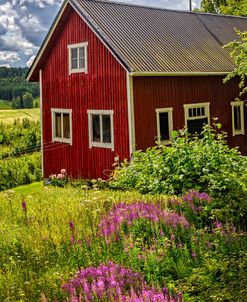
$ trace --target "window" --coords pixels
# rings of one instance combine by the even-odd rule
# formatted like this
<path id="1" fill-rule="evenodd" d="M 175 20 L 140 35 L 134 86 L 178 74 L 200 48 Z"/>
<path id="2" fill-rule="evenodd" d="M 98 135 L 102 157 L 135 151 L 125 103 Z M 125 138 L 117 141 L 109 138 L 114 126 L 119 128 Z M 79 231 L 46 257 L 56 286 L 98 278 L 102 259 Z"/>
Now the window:
<path id="1" fill-rule="evenodd" d="M 157 135 L 158 141 L 162 143 L 167 144 L 171 142 L 172 138 L 171 134 L 173 130 L 173 123 L 172 114 L 173 108 L 158 108 L 160 109 L 156 109 L 157 129 Z"/>
<path id="2" fill-rule="evenodd" d="M 114 152 L 114 145 L 113 124 L 113 110 L 88 110 L 89 136 L 89 148 L 96 147 L 111 148 Z"/>
<path id="3" fill-rule="evenodd" d="M 193 134 L 197 133 L 200 134 L 204 125 L 210 123 L 210 114 L 209 109 L 210 103 L 200 103 L 196 104 L 186 104 L 184 105 L 185 115 L 185 124 L 189 134 Z"/>
<path id="4" fill-rule="evenodd" d="M 52 116 L 52 141 L 55 142 L 59 142 L 68 143 L 72 145 L 72 110 L 70 109 L 56 109 L 52 108 L 51 110 Z"/>
<path id="5" fill-rule="evenodd" d="M 89 43 L 85 42 L 84 43 L 68 45 L 69 55 L 69 74 L 73 73 L 77 73 L 82 72 L 87 73 L 87 48 L 88 44 Z"/>
<path id="6" fill-rule="evenodd" d="M 236 102 L 231 102 L 232 110 L 232 130 L 233 136 L 238 135 L 243 135 L 245 134 L 244 123 L 244 102 L 240 101 L 234 101 Z"/>

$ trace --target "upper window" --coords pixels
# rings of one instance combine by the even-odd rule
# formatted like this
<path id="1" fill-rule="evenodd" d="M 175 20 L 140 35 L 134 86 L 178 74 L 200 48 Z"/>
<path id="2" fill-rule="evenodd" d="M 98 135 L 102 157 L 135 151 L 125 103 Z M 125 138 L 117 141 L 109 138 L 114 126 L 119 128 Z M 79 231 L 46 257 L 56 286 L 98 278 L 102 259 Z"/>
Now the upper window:
<path id="1" fill-rule="evenodd" d="M 70 109 L 56 109 L 52 108 L 51 110 L 52 114 L 52 139 L 53 143 L 54 141 L 72 144 L 72 110 Z"/>
<path id="2" fill-rule="evenodd" d="M 77 73 L 82 72 L 87 73 L 87 50 L 88 42 L 83 42 L 85 43 L 74 44 L 68 45 L 69 55 L 69 74 L 73 73 Z"/>
<path id="3" fill-rule="evenodd" d="M 186 104 L 184 105 L 185 115 L 185 123 L 189 134 L 193 134 L 197 133 L 200 134 L 202 130 L 204 125 L 210 123 L 210 114 L 209 109 L 210 103 L 197 103 L 195 104 Z"/>
<path id="4" fill-rule="evenodd" d="M 95 147 L 112 148 L 110 149 L 114 150 L 114 145 L 113 124 L 113 110 L 88 110 L 89 136 L 89 148 Z"/>
<path id="5" fill-rule="evenodd" d="M 162 143 L 167 144 L 171 142 L 172 138 L 171 134 L 173 130 L 173 123 L 172 114 L 173 108 L 158 108 L 160 109 L 156 109 L 157 129 L 157 133 L 158 141 Z"/>
<path id="6" fill-rule="evenodd" d="M 232 130 L 233 136 L 238 135 L 243 135 L 245 134 L 244 123 L 244 102 L 240 101 L 234 101 L 236 102 L 231 102 L 232 110 Z"/>

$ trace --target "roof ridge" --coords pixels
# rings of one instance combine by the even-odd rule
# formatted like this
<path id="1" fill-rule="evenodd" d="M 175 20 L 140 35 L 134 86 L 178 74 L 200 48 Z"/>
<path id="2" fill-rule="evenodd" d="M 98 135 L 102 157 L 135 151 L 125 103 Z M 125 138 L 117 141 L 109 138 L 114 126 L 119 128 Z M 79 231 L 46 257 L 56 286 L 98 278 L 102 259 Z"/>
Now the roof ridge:
<path id="1" fill-rule="evenodd" d="M 99 2 L 117 5 L 122 5 L 126 6 L 139 7 L 150 9 L 160 10 L 167 11 L 182 13 L 194 14 L 197 15 L 203 15 L 217 17 L 229 17 L 234 18 L 247 19 L 247 17 L 243 16 L 230 15 L 222 14 L 216 14 L 204 12 L 195 11 L 191 11 L 182 9 L 173 9 L 161 7 L 154 6 L 142 4 L 131 2 L 133 0 L 127 0 L 128 2 L 124 2 L 124 0 L 82 0 L 80 1 L 93 2 Z"/>

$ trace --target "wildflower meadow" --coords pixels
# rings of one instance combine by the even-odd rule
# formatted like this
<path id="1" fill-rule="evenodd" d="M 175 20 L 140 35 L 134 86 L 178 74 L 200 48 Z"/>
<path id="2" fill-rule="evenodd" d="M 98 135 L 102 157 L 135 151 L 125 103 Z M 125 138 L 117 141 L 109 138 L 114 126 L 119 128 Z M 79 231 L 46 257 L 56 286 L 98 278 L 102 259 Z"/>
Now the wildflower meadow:
<path id="1" fill-rule="evenodd" d="M 205 192 L 189 191 L 181 196 L 143 195 L 135 191 L 116 191 L 99 189 L 96 185 L 90 189 L 83 186 L 68 186 L 61 188 L 48 186 L 33 192 L 4 191 L 0 195 L 0 301 L 99 301 L 144 302 L 221 301 L 247 301 L 246 280 L 247 256 L 246 252 L 247 241 L 245 232 L 232 224 L 223 222 L 213 217 L 212 212 L 215 200 Z"/>

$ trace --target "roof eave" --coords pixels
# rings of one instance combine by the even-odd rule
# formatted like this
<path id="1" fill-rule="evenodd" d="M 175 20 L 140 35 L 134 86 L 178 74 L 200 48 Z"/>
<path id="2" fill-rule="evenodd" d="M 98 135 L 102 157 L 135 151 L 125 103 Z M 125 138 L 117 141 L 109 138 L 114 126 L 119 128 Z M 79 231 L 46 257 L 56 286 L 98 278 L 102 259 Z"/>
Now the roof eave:
<path id="1" fill-rule="evenodd" d="M 221 76 L 226 75 L 230 73 L 230 71 L 216 72 L 154 72 L 156 71 L 150 72 L 140 72 L 136 71 L 138 72 L 130 72 L 130 76 Z"/>
<path id="2" fill-rule="evenodd" d="M 97 30 L 97 26 L 90 17 L 82 8 L 77 6 L 73 0 L 65 0 L 62 5 L 49 31 L 36 56 L 36 57 L 29 70 L 26 76 L 27 81 L 32 81 L 32 77 L 48 44 L 66 8 L 68 4 L 70 4 L 80 16 L 88 25 L 101 40 L 110 51 L 127 71 L 129 72 L 133 71 L 131 67 L 129 65 L 125 60 L 121 54 L 116 51 L 113 45 L 102 32 L 98 29 Z"/>
<path id="3" fill-rule="evenodd" d="M 79 3 L 73 0 L 69 0 L 70 4 L 81 17 L 86 23 L 90 28 L 102 42 L 108 49 L 112 54 L 118 61 L 126 71 L 131 72 L 133 72 L 133 70 L 126 60 L 123 55 L 119 52 L 111 41 L 99 27 L 90 16 L 86 11 L 86 10 L 77 4 Z"/>
<path id="4" fill-rule="evenodd" d="M 51 27 L 36 56 L 31 66 L 28 71 L 27 75 L 26 76 L 27 81 L 31 81 L 31 78 L 43 54 L 43 53 L 47 46 L 51 37 L 53 34 L 65 10 L 65 9 L 69 2 L 68 0 L 65 0 L 62 5 L 54 21 L 53 22 Z"/>

